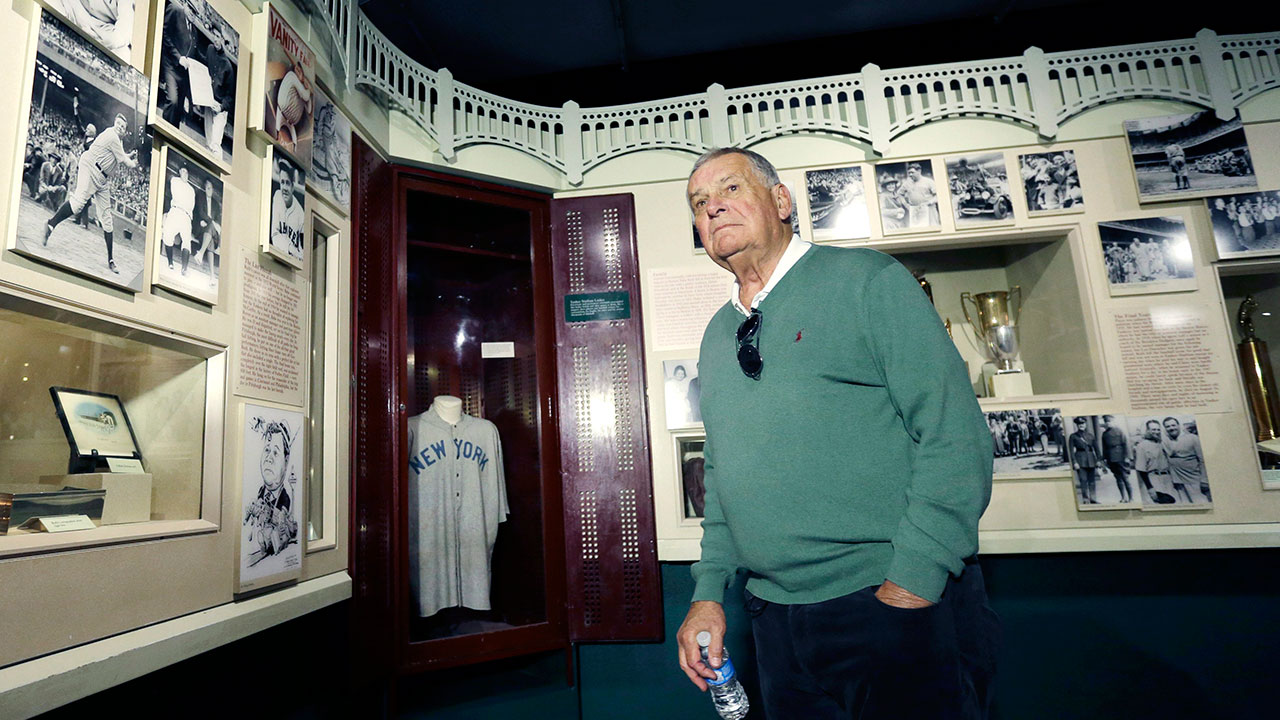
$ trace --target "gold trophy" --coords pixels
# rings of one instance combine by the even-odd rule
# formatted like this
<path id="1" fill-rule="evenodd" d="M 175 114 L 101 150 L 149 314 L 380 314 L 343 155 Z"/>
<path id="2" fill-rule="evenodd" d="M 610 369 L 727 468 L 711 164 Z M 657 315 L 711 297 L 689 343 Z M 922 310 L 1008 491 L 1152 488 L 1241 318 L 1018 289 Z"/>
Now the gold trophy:
<path id="1" fill-rule="evenodd" d="M 993 361 L 983 368 L 984 382 L 991 397 L 1023 396 L 1033 394 L 1029 377 L 1017 361 L 1018 349 L 1017 322 L 1023 306 L 1023 299 L 1020 285 L 1015 285 L 1010 291 L 992 291 L 974 294 L 967 292 L 961 293 L 961 302 L 966 320 L 970 325 L 980 348 L 985 348 Z M 969 304 L 975 307 L 977 323 L 970 314 Z M 1011 311 L 1011 302 L 1016 296 L 1016 310 Z"/>
<path id="2" fill-rule="evenodd" d="M 1267 344 L 1256 336 L 1251 316 L 1259 306 L 1251 295 L 1242 302 L 1237 315 L 1237 323 L 1242 338 L 1237 349 L 1247 394 L 1252 412 L 1257 442 L 1278 438 L 1280 429 L 1280 409 L 1277 405 L 1276 384 L 1267 349 Z"/>

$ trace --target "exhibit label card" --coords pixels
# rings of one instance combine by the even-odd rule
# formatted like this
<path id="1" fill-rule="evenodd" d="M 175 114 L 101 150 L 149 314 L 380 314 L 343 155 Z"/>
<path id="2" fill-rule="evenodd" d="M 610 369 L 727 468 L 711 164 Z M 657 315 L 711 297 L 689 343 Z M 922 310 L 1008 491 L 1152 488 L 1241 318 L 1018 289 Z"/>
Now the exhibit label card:
<path id="1" fill-rule="evenodd" d="M 264 268 L 255 253 L 242 255 L 242 293 L 240 303 L 240 346 L 236 361 L 235 394 L 301 406 L 304 398 L 305 354 L 307 306 L 301 273 Z"/>
<path id="2" fill-rule="evenodd" d="M 141 460 L 128 458 L 106 458 L 109 469 L 111 473 L 145 473 Z"/>
<path id="3" fill-rule="evenodd" d="M 565 295 L 565 321 L 569 323 L 629 319 L 631 315 L 629 293 L 625 291 L 572 294 Z"/>
<path id="4" fill-rule="evenodd" d="M 728 300 L 733 280 L 732 274 L 722 270 L 696 270 L 671 268 L 650 270 L 648 274 L 648 287 L 646 291 L 651 303 L 648 327 L 651 333 L 652 351 L 660 351 L 700 348 L 702 335 L 711 318 Z"/>
<path id="5" fill-rule="evenodd" d="M 1230 359 L 1217 348 L 1204 309 L 1190 306 L 1170 306 L 1131 311 L 1117 311 L 1114 315 L 1130 408 L 1134 411 L 1165 409 L 1181 409 L 1211 412 L 1230 412 L 1231 404 L 1226 396 L 1223 370 L 1231 368 Z"/>
<path id="6" fill-rule="evenodd" d="M 91 530 L 97 527 L 88 516 L 80 514 L 76 515 L 55 516 L 34 518 L 30 521 L 34 526 L 47 532 L 54 533 L 78 530 Z M 24 527 L 28 526 L 24 522 Z"/>

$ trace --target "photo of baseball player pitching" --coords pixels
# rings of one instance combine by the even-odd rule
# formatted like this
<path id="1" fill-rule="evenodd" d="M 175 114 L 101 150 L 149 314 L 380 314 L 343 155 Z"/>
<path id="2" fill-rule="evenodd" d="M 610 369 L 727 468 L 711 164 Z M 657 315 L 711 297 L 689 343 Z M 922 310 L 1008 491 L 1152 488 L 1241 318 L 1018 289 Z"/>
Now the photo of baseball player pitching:
<path id="1" fill-rule="evenodd" d="M 40 165 L 35 176 L 45 182 L 21 187 L 15 248 L 17 252 L 135 292 L 141 290 L 146 236 L 152 139 L 146 124 L 149 83 L 141 73 L 114 60 L 52 16 L 45 13 L 40 27 L 27 136 L 28 147 L 44 149 L 29 156 L 29 166 Z"/>

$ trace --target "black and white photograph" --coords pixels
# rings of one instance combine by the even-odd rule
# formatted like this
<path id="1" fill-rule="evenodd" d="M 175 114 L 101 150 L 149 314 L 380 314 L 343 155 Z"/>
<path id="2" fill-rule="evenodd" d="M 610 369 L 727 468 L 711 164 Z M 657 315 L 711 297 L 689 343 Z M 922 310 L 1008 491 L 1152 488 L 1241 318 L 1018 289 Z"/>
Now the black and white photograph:
<path id="1" fill-rule="evenodd" d="M 978 226 L 1009 224 L 1014 220 L 1006 162 L 1003 152 L 985 152 L 950 157 L 945 160 L 954 221 L 957 230 Z"/>
<path id="2" fill-rule="evenodd" d="M 1264 256 L 1280 254 L 1280 191 L 1266 191 L 1207 198 L 1206 202 L 1210 216 L 1218 260 Z"/>
<path id="3" fill-rule="evenodd" d="M 1098 227 L 1111 295 L 1125 295 L 1196 290 L 1193 254 L 1184 220 L 1180 217 L 1150 217 L 1100 222 Z"/>
<path id="4" fill-rule="evenodd" d="M 1065 439 L 1064 418 L 1058 408 L 993 411 L 985 414 L 993 445 L 993 476 L 998 479 L 1061 477 L 1070 474 Z"/>
<path id="5" fill-rule="evenodd" d="M 684 517 L 690 519 L 703 518 L 705 510 L 705 434 L 677 434 L 674 438 L 676 445 L 676 458 L 680 474 L 684 501 Z"/>
<path id="6" fill-rule="evenodd" d="M 135 0 L 38 0 L 41 4 L 91 41 L 123 64 L 130 64 L 135 15 Z"/>
<path id="7" fill-rule="evenodd" d="M 14 251 L 132 292 L 142 291 L 150 188 L 152 138 L 146 122 L 150 82 L 134 68 L 120 64 L 47 12 L 40 23 L 21 177 L 16 193 L 17 230 L 9 245 Z"/>
<path id="8" fill-rule="evenodd" d="M 133 428 L 120 397 L 114 394 L 64 387 L 51 387 L 50 391 L 57 415 L 74 455 L 125 458 L 142 458 Z"/>
<path id="9" fill-rule="evenodd" d="M 665 399 L 667 428 L 673 430 L 700 426 L 702 422 L 700 407 L 700 385 L 696 358 L 685 360 L 668 360 L 663 362 Z"/>
<path id="10" fill-rule="evenodd" d="M 784 181 L 782 184 L 786 187 L 792 198 L 792 204 L 791 223 L 793 235 L 800 235 L 799 210 L 799 201 L 792 183 Z M 695 224 L 691 223 L 694 254 L 702 254 L 706 252 L 704 244 Z"/>
<path id="11" fill-rule="evenodd" d="M 1116 509 L 1142 509 L 1142 497 L 1136 493 L 1138 480 L 1134 471 L 1134 449 L 1129 437 L 1126 419 L 1123 415 L 1105 414 L 1072 417 L 1069 430 L 1068 445 L 1077 508 L 1082 511 Z"/>
<path id="12" fill-rule="evenodd" d="M 305 223 L 305 175 L 302 169 L 289 157 L 281 153 L 268 153 L 270 168 L 270 212 L 268 217 L 269 229 L 262 242 L 262 249 L 273 257 L 297 269 L 303 269 L 305 260 L 305 252 L 303 232 Z"/>
<path id="13" fill-rule="evenodd" d="M 303 413 L 250 404 L 245 404 L 244 411 L 241 526 L 239 576 L 241 591 L 257 584 L 287 579 L 282 575 L 300 573 L 302 552 L 299 530 L 304 499 L 301 495 L 302 460 L 304 447 L 302 441 Z"/>
<path id="14" fill-rule="evenodd" d="M 1218 119 L 1212 110 L 1197 113 L 1146 118 L 1123 121 L 1138 187 L 1139 201 L 1144 202 L 1220 194 L 1233 190 L 1252 190 L 1257 188 L 1252 156 L 1239 115 L 1225 122 Z"/>
<path id="15" fill-rule="evenodd" d="M 1028 215 L 1033 217 L 1038 216 L 1082 212 L 1086 209 L 1074 150 L 1067 150 L 1019 155 L 1018 164 Z"/>
<path id="16" fill-rule="evenodd" d="M 212 305 L 217 303 L 219 288 L 223 195 L 223 181 L 174 148 L 165 146 L 161 152 L 164 159 L 163 192 L 160 223 L 160 240 L 156 245 L 156 256 L 153 261 L 153 284 L 179 294 Z"/>
<path id="17" fill-rule="evenodd" d="M 152 96 L 154 100 L 150 120 L 159 130 L 225 173 L 230 171 L 234 145 L 234 125 L 240 38 L 236 30 L 205 0 L 163 0 L 163 19 L 155 25 L 153 45 L 158 56 L 152 63 L 160 68 L 153 78 Z"/>
<path id="18" fill-rule="evenodd" d="M 878 190 L 882 228 L 885 234 L 932 231 L 941 230 L 939 203 L 932 162 L 926 159 L 913 161 L 879 164 L 875 166 L 875 174 Z"/>
<path id="19" fill-rule="evenodd" d="M 836 240 L 861 239 L 870 237 L 869 219 L 862 167 L 853 166 L 809 171 L 805 173 L 812 235 L 814 242 Z"/>
<path id="20" fill-rule="evenodd" d="M 1166 510 L 1207 509 L 1212 506 L 1212 495 L 1196 420 L 1193 415 L 1165 414 L 1166 415 L 1129 416 L 1129 438 L 1133 448 L 1133 466 L 1136 477 L 1135 488 L 1139 493 L 1144 510 Z"/>
<path id="21" fill-rule="evenodd" d="M 350 121 L 322 90 L 317 87 L 312 167 L 309 179 L 318 195 L 345 214 L 349 214 L 350 206 L 352 147 L 352 127 Z"/>

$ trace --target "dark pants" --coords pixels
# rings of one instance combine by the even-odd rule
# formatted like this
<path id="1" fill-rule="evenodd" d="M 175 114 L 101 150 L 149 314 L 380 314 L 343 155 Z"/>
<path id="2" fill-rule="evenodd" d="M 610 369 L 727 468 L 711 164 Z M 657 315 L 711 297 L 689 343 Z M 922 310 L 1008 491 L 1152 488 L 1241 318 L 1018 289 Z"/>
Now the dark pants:
<path id="1" fill-rule="evenodd" d="M 770 720 L 848 718 L 871 720 L 882 718 L 978 719 L 986 717 L 1001 632 L 998 618 L 988 605 L 982 574 L 976 561 L 969 561 L 960 578 L 950 578 L 940 602 L 928 608 L 904 609 L 888 606 L 875 597 L 875 585 L 822 603 L 780 606 L 747 594 L 747 610 L 752 619 L 764 707 Z"/>

